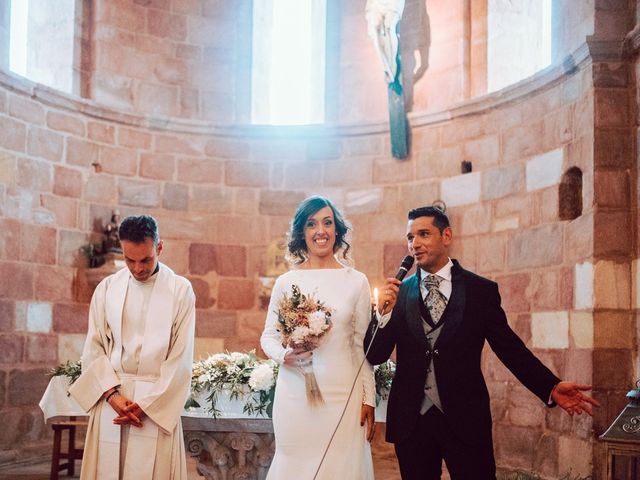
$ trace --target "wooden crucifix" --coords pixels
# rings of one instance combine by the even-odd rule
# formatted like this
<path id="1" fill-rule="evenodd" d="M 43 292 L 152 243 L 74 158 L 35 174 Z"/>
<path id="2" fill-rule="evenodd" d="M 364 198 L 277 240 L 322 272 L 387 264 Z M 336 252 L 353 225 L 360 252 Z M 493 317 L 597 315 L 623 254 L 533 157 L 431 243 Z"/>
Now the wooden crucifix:
<path id="1" fill-rule="evenodd" d="M 401 70 L 401 61 L 399 47 L 399 41 L 397 29 L 404 9 L 405 0 L 367 0 L 366 7 L 366 17 L 369 35 L 372 39 L 377 53 L 382 63 L 388 88 L 389 123 L 390 127 L 391 147 L 393 157 L 401 159 L 408 156 L 408 147 L 407 121 L 404 100 Z"/>

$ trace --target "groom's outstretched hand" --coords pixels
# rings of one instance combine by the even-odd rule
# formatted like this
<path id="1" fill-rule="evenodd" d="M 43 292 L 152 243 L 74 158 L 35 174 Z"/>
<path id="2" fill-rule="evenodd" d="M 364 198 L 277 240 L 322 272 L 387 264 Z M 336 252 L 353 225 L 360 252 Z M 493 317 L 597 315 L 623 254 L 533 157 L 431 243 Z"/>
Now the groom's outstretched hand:
<path id="1" fill-rule="evenodd" d="M 584 412 L 592 416 L 592 408 L 600 406 L 599 402 L 588 395 L 581 392 L 593 389 L 591 385 L 581 384 L 563 381 L 557 384 L 551 392 L 551 399 L 562 408 L 570 415 L 577 414 L 579 415 Z"/>
<path id="2" fill-rule="evenodd" d="M 374 407 L 366 404 L 362 404 L 361 411 L 360 425 L 363 427 L 366 421 L 367 425 L 367 439 L 370 443 L 374 437 L 375 431 L 375 411 Z"/>

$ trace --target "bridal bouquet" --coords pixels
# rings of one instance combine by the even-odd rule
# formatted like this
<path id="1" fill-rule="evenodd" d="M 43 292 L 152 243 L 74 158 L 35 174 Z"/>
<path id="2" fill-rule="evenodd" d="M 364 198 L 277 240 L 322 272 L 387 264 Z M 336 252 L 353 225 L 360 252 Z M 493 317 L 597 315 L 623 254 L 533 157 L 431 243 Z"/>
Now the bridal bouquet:
<path id="1" fill-rule="evenodd" d="M 283 338 L 283 346 L 311 351 L 318 347 L 320 340 L 332 328 L 331 317 L 332 310 L 316 299 L 313 294 L 309 295 L 302 294 L 297 285 L 292 285 L 292 295 L 285 293 L 278 303 L 278 320 Z M 313 369 L 312 359 L 298 366 L 304 376 L 307 398 L 312 406 L 324 403 Z"/>

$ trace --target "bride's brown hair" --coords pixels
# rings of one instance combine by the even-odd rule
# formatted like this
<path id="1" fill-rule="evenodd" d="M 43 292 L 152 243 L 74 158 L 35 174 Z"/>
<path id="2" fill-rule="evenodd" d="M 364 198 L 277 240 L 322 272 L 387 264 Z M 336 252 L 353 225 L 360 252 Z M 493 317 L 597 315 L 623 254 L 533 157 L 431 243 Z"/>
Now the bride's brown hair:
<path id="1" fill-rule="evenodd" d="M 308 219 L 321 209 L 326 207 L 330 207 L 334 216 L 336 232 L 336 239 L 333 251 L 335 253 L 342 249 L 342 257 L 348 261 L 347 254 L 351 247 L 345 238 L 351 227 L 340 212 L 329 199 L 321 196 L 311 196 L 302 201 L 298 207 L 291 222 L 290 231 L 288 235 L 289 239 L 287 246 L 287 259 L 292 263 L 297 265 L 303 263 L 306 259 L 307 246 L 304 237 L 304 228 Z"/>

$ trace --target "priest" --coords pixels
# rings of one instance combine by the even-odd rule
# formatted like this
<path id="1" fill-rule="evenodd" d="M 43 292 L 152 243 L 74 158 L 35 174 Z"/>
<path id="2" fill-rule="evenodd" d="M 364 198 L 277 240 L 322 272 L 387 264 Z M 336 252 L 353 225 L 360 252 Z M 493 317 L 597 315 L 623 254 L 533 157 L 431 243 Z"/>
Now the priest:
<path id="1" fill-rule="evenodd" d="M 87 337 L 82 356 L 82 374 L 68 391 L 82 408 L 90 415 L 82 465 L 81 480 L 187 479 L 185 451 L 180 416 L 189 394 L 195 325 L 195 296 L 190 283 L 158 261 L 164 247 L 155 220 L 151 215 L 125 217 L 119 228 L 119 237 L 127 267 L 104 279 L 96 288 L 90 306 Z"/>

